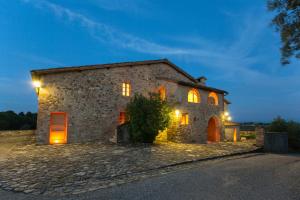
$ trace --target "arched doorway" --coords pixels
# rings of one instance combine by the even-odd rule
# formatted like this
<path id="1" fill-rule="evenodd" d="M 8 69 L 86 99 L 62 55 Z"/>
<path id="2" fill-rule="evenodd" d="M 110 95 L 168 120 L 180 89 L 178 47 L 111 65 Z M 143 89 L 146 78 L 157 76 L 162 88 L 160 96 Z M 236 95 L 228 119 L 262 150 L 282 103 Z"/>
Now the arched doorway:
<path id="1" fill-rule="evenodd" d="M 220 129 L 219 122 L 218 118 L 214 117 L 209 118 L 208 127 L 207 132 L 208 130 L 207 137 L 207 141 L 210 142 L 219 142 L 220 140 Z"/>

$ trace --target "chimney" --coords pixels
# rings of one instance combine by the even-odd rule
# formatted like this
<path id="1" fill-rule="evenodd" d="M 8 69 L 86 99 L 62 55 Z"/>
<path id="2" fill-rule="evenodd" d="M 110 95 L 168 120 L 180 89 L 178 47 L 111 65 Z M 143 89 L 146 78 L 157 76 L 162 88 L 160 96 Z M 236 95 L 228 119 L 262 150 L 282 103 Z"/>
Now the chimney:
<path id="1" fill-rule="evenodd" d="M 206 82 L 207 78 L 203 76 L 200 77 L 195 80 L 197 80 L 199 84 L 204 85 L 206 85 Z"/>

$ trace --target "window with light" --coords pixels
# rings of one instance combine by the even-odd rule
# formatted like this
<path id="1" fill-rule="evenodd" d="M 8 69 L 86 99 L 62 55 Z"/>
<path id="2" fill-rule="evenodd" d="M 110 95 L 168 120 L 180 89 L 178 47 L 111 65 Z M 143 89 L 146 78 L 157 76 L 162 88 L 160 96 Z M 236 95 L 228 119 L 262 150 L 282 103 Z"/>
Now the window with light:
<path id="1" fill-rule="evenodd" d="M 158 91 L 159 92 L 160 98 L 161 100 L 165 100 L 166 98 L 166 91 L 165 87 L 160 87 Z"/>
<path id="2" fill-rule="evenodd" d="M 124 112 L 120 112 L 119 117 L 119 123 L 120 125 L 125 123 L 126 119 L 126 113 Z"/>
<path id="3" fill-rule="evenodd" d="M 213 105 L 218 105 L 218 97 L 216 93 L 214 92 L 210 92 L 208 96 L 208 104 Z"/>
<path id="4" fill-rule="evenodd" d="M 188 94 L 188 102 L 193 103 L 200 103 L 200 96 L 199 92 L 195 89 L 193 89 L 189 91 Z"/>
<path id="5" fill-rule="evenodd" d="M 125 82 L 123 83 L 122 84 L 122 95 L 125 96 L 130 96 L 130 84 Z"/>
<path id="6" fill-rule="evenodd" d="M 189 117 L 187 113 L 183 113 L 181 119 L 181 125 L 188 125 L 189 121 Z"/>

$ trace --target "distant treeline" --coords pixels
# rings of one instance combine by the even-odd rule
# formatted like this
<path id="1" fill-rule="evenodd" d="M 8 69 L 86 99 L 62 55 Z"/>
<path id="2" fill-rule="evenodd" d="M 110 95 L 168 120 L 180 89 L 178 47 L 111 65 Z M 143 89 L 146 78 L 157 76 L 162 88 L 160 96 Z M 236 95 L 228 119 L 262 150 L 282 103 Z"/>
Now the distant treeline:
<path id="1" fill-rule="evenodd" d="M 266 131 L 275 132 L 284 132 L 288 133 L 289 142 L 289 146 L 294 147 L 298 149 L 300 149 L 300 123 L 298 122 L 292 121 L 288 121 L 284 119 L 279 116 L 273 120 L 269 127 L 266 128 Z"/>
<path id="2" fill-rule="evenodd" d="M 0 130 L 27 130 L 36 129 L 37 114 L 36 113 L 26 112 L 28 113 L 21 112 L 17 114 L 13 111 L 8 111 L 4 112 L 0 112 Z"/>

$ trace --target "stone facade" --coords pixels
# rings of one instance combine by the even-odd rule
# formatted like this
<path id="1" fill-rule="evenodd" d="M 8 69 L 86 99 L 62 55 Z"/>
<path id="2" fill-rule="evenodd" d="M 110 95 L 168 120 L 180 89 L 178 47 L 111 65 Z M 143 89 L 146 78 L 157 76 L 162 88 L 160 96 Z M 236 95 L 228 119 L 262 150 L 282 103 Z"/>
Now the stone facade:
<path id="1" fill-rule="evenodd" d="M 224 91 L 212 88 L 199 83 L 189 75 L 167 60 L 137 62 L 121 64 L 86 66 L 85 67 L 38 70 L 32 71 L 32 76 L 34 80 L 38 79 L 42 84 L 39 90 L 38 101 L 37 143 L 49 144 L 50 113 L 55 112 L 63 112 L 67 113 L 67 143 L 73 143 L 99 141 L 107 142 L 116 136 L 116 130 L 119 123 L 119 116 L 120 112 L 124 112 L 127 104 L 135 93 L 140 93 L 147 96 L 149 92 L 157 92 L 158 88 L 163 86 L 166 90 L 166 100 L 178 103 L 176 108 L 182 113 L 188 113 L 189 117 L 189 122 L 186 126 L 176 122 L 166 131 L 168 140 L 177 142 L 194 143 L 205 143 L 207 139 L 207 132 L 208 122 L 211 117 L 218 119 L 218 127 L 220 131 L 220 139 L 224 140 L 224 128 L 220 117 L 224 109 Z M 194 88 L 197 89 L 200 95 L 201 103 L 188 103 L 188 91 Z M 208 104 L 208 94 L 213 91 L 218 95 L 218 105 L 212 105 Z M 122 96 L 122 83 L 130 82 L 131 92 L 130 97 Z"/>
<path id="2" fill-rule="evenodd" d="M 232 141 L 234 142 L 239 141 L 241 140 L 240 133 L 240 128 L 239 124 L 235 125 L 226 125 L 226 122 L 225 125 L 225 140 L 228 141 Z"/>

